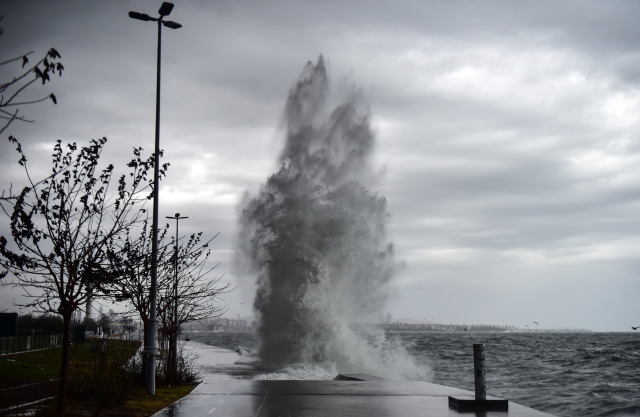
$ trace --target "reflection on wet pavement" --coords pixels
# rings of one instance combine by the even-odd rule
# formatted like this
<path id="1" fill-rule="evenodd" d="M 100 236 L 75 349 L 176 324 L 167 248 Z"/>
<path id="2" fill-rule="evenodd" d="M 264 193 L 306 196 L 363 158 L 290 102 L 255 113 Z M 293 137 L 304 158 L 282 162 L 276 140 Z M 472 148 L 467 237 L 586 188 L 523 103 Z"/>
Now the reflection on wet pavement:
<path id="1" fill-rule="evenodd" d="M 203 382 L 186 397 L 156 414 L 157 417 L 236 416 L 288 417 L 299 416 L 311 417 L 332 416 L 392 416 L 397 417 L 412 416 L 459 416 L 458 412 L 448 408 L 448 396 L 473 395 L 468 391 L 424 382 L 410 381 L 296 381 L 290 380 L 280 381 L 247 379 L 259 372 L 250 365 L 235 363 L 242 357 L 234 352 L 205 345 L 189 342 L 189 347 L 197 347 L 198 361 L 203 366 Z M 488 412 L 476 415 L 490 416 L 544 417 L 549 415 L 510 402 L 508 412 Z"/>

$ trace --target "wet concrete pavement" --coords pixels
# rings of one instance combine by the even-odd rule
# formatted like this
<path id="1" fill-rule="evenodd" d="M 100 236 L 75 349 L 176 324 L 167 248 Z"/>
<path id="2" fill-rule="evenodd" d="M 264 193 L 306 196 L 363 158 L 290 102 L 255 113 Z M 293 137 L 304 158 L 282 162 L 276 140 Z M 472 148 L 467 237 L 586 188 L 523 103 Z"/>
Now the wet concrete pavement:
<path id="1" fill-rule="evenodd" d="M 155 417 L 238 416 L 286 417 L 353 416 L 389 416 L 400 417 L 431 416 L 435 417 L 464 415 L 491 416 L 543 417 L 551 415 L 509 402 L 509 412 L 490 412 L 460 413 L 448 407 L 448 396 L 474 395 L 472 392 L 425 382 L 409 381 L 284 381 L 240 379 L 253 377 L 257 372 L 250 364 L 236 363 L 246 359 L 234 352 L 188 341 L 187 347 L 195 349 L 199 356 L 198 362 L 203 366 L 203 382 L 186 397 L 156 414 Z"/>

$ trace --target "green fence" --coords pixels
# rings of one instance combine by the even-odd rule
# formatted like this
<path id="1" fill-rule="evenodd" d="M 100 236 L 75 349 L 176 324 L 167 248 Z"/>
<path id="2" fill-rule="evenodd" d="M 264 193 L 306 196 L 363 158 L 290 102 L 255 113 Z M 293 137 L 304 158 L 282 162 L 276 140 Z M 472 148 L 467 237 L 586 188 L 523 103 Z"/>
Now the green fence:
<path id="1" fill-rule="evenodd" d="M 44 334 L 46 335 L 19 335 L 12 337 L 0 337 L 0 354 L 4 354 L 20 352 L 41 349 L 51 348 L 61 346 L 62 342 L 62 334 L 52 335 Z"/>

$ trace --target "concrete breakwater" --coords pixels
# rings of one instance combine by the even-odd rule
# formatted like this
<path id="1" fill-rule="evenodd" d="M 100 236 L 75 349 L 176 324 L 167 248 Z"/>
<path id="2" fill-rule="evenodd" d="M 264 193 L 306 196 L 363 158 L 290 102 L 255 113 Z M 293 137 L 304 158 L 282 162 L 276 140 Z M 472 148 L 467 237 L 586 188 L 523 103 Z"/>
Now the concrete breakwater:
<path id="1" fill-rule="evenodd" d="M 448 396 L 473 396 L 473 392 L 420 381 L 358 380 L 303 381 L 297 380 L 251 380 L 259 371 L 244 357 L 233 351 L 194 342 L 187 342 L 186 346 L 199 356 L 198 362 L 202 368 L 202 383 L 186 397 L 155 414 L 155 416 L 279 416 L 391 416 L 398 417 L 422 415 L 437 416 L 452 416 L 461 414 L 448 406 Z M 542 417 L 551 415 L 510 402 L 507 415 L 521 417 Z M 483 416 L 505 416 L 504 412 L 489 412 Z"/>

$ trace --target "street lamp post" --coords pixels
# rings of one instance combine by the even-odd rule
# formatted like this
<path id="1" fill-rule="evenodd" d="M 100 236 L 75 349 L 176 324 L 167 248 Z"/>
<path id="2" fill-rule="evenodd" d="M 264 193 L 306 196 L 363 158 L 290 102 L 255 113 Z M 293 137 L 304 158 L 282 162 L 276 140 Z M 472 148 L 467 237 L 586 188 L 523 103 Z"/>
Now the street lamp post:
<path id="1" fill-rule="evenodd" d="M 146 355 L 146 382 L 148 394 L 152 396 L 155 395 L 155 358 L 159 353 L 156 347 L 157 321 L 156 317 L 157 283 L 158 204 L 159 192 L 159 162 L 160 138 L 159 134 L 160 126 L 160 108 L 161 30 L 162 25 L 175 30 L 183 26 L 179 23 L 163 20 L 164 17 L 169 15 L 174 7 L 173 3 L 163 2 L 159 10 L 160 18 L 153 18 L 146 14 L 130 11 L 129 17 L 140 20 L 158 22 L 157 69 L 156 102 L 155 142 L 154 157 L 153 206 L 152 241 L 152 270 L 149 303 L 150 303 L 148 324 L 145 330 L 145 337 L 143 354 Z"/>
<path id="2" fill-rule="evenodd" d="M 175 255 L 175 273 L 173 287 L 173 324 L 177 327 L 174 330 L 174 337 L 172 341 L 170 349 L 171 359 L 170 363 L 171 367 L 172 376 L 175 376 L 175 366 L 177 359 L 177 339 L 178 335 L 177 330 L 178 297 L 178 259 L 179 219 L 186 219 L 189 217 L 181 217 L 180 213 L 176 213 L 174 217 L 166 216 L 167 219 L 175 219 L 176 221 Z"/>

